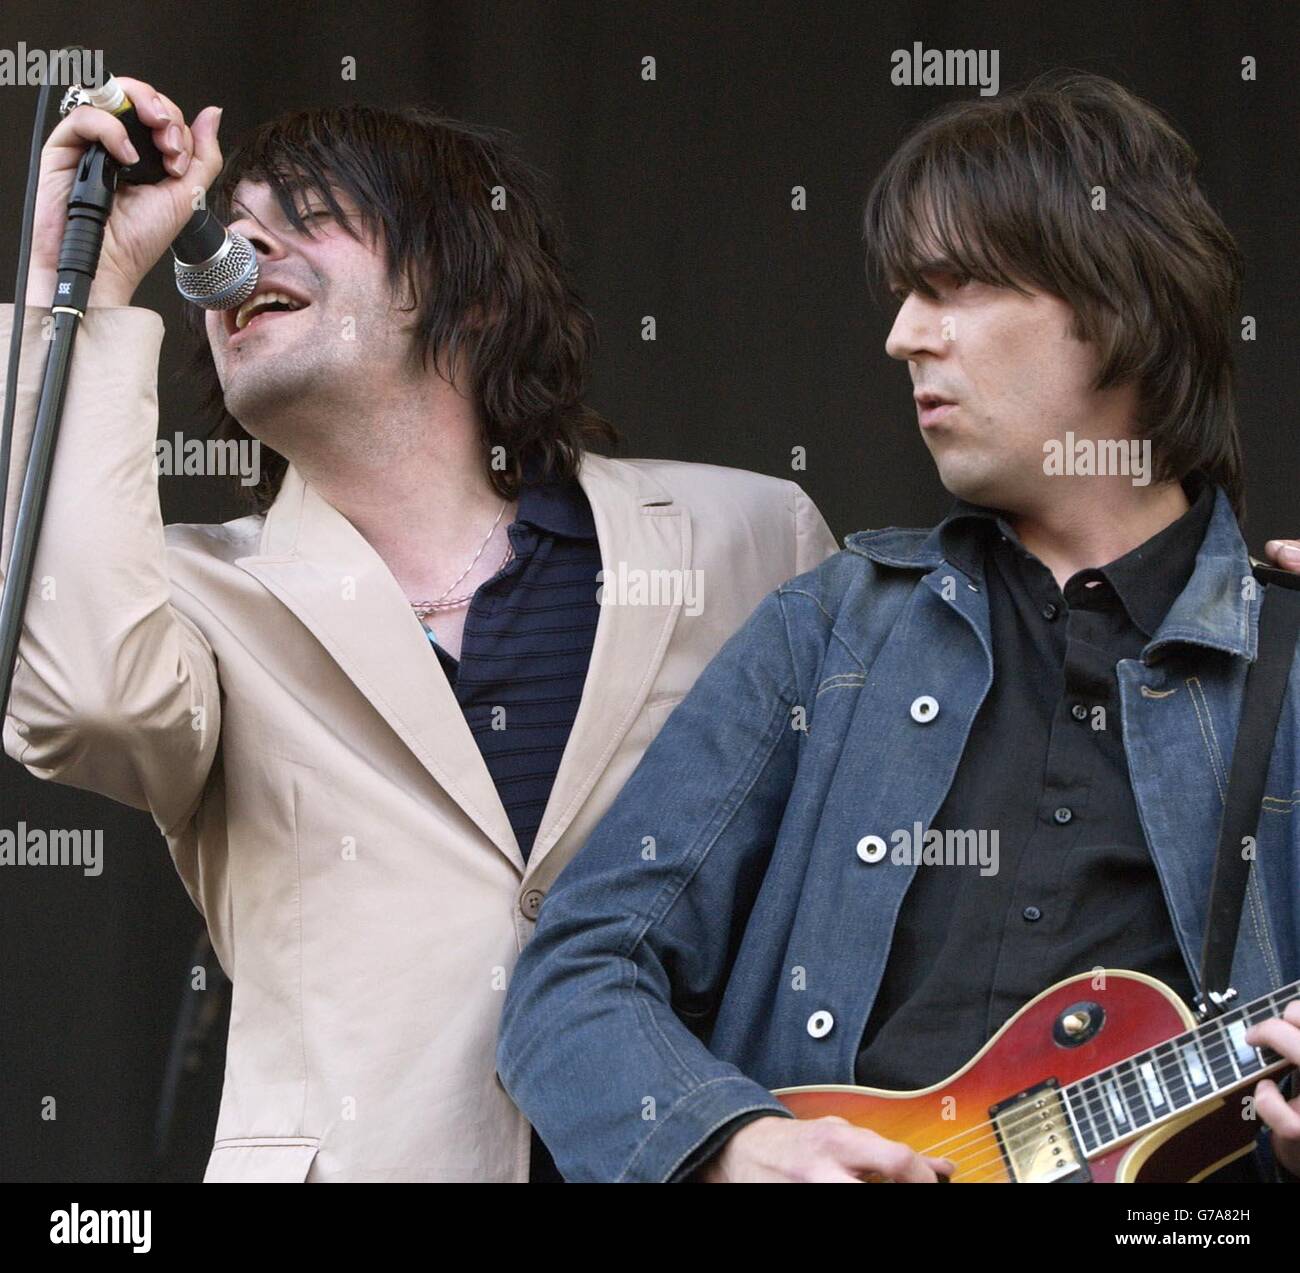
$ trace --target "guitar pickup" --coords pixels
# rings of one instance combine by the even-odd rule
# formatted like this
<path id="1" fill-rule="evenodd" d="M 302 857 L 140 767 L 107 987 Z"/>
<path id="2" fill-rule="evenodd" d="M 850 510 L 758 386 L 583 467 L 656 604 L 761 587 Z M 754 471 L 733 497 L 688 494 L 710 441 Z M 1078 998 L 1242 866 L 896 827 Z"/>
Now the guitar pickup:
<path id="1" fill-rule="evenodd" d="M 1014 1183 L 1087 1183 L 1091 1177 L 1086 1158 L 1076 1139 L 1057 1080 L 1050 1079 L 990 1107 L 989 1113 L 1010 1178 Z"/>

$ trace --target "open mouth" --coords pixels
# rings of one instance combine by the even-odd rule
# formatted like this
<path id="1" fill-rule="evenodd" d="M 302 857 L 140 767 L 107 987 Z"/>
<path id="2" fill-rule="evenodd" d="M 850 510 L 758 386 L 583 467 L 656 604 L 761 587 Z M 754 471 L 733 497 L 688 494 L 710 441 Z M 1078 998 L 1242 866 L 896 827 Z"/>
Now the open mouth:
<path id="1" fill-rule="evenodd" d="M 227 331 L 232 337 L 241 334 L 252 326 L 266 323 L 271 317 L 296 312 L 308 306 L 308 302 L 278 288 L 268 288 L 257 293 L 235 311 L 227 314 Z"/>

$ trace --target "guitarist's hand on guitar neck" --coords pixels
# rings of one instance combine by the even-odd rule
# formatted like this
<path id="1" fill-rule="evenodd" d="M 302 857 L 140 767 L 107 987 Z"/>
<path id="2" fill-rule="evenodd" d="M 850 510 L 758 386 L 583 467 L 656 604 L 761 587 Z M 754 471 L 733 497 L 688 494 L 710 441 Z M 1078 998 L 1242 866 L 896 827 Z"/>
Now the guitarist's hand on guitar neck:
<path id="1" fill-rule="evenodd" d="M 903 1144 L 889 1140 L 836 1116 L 801 1121 L 774 1116 L 756 1119 L 733 1134 L 720 1151 L 694 1174 L 699 1183 L 861 1183 L 868 1180 L 915 1183 L 934 1183 L 947 1177 L 956 1168 L 947 1159 L 922 1156 Z"/>
<path id="2" fill-rule="evenodd" d="M 1284 1169 L 1294 1176 L 1300 1176 L 1300 1096 L 1288 1102 L 1276 1083 L 1270 1079 L 1262 1079 L 1255 1088 L 1255 1111 L 1271 1130 L 1274 1156 Z M 1300 1067 L 1300 998 L 1287 1005 L 1282 1015 L 1256 1024 L 1246 1031 L 1246 1041 L 1255 1046 L 1268 1048 Z"/>

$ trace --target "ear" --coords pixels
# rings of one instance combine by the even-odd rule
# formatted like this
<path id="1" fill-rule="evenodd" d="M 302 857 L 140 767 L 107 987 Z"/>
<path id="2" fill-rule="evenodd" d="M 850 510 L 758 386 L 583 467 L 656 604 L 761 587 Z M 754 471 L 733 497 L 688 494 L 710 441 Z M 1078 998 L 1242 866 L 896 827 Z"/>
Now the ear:
<path id="1" fill-rule="evenodd" d="M 404 312 L 417 310 L 419 306 L 419 291 L 408 271 L 404 272 L 392 289 L 393 301 L 396 306 Z"/>

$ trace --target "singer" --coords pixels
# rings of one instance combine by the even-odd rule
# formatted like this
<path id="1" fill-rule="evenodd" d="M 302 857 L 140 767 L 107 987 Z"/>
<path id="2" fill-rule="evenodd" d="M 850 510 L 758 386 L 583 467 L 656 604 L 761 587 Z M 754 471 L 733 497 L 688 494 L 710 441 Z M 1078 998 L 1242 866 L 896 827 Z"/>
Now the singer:
<path id="1" fill-rule="evenodd" d="M 767 592 L 836 548 L 814 504 L 791 482 L 713 466 L 606 458 L 592 451 L 614 433 L 582 400 L 593 346 L 592 322 L 560 264 L 556 222 L 535 175 L 494 134 L 417 109 L 346 108 L 295 113 L 260 126 L 223 168 L 215 106 L 186 123 L 175 103 L 138 79 L 119 79 L 165 161 L 165 181 L 119 189 L 77 350 L 34 577 L 58 581 L 53 598 L 30 600 L 3 741 L 32 773 L 151 810 L 235 988 L 222 1104 L 208 1181 L 522 1180 L 556 1178 L 542 1151 L 530 1167 L 530 1128 L 495 1079 L 494 1050 L 506 983 L 552 881 L 592 830 L 694 677 Z M 161 319 L 131 298 L 210 186 L 210 208 L 257 249 L 258 290 L 238 309 L 207 313 L 201 361 L 231 429 L 262 444 L 258 511 L 222 525 L 161 525 L 154 460 Z M 59 124 L 44 147 L 14 452 L 22 472 L 70 176 L 87 143 L 100 140 L 123 165 L 138 161 L 121 118 L 82 104 Z M 702 612 L 686 613 L 681 586 L 640 605 L 598 605 L 601 568 L 635 577 L 708 579 Z"/>

